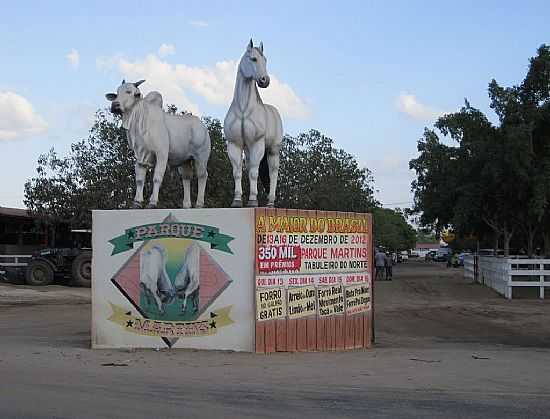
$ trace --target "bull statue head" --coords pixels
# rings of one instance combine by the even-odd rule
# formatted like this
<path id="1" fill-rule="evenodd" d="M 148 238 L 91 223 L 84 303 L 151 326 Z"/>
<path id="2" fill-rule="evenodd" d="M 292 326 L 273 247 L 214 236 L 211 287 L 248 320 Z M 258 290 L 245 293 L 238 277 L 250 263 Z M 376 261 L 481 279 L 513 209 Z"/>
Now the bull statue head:
<path id="1" fill-rule="evenodd" d="M 117 114 L 121 115 L 130 110 L 137 101 L 141 99 L 141 93 L 138 87 L 146 80 L 141 80 L 134 83 L 128 83 L 124 80 L 123 80 L 116 93 L 108 93 L 105 95 L 107 100 L 111 102 L 111 112 Z"/>

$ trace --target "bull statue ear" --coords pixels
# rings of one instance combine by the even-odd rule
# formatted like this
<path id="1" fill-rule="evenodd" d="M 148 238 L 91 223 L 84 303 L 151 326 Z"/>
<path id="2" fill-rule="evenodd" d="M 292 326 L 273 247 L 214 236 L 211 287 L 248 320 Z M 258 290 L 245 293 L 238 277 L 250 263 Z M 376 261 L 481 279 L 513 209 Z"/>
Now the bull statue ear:
<path id="1" fill-rule="evenodd" d="M 259 49 L 259 50 L 263 56 L 264 47 L 263 49 L 263 42 L 260 42 Z"/>
<path id="2" fill-rule="evenodd" d="M 134 86 L 137 88 L 143 83 L 147 80 L 142 80 L 144 79 L 140 80 L 139 81 L 134 83 Z"/>
<path id="3" fill-rule="evenodd" d="M 114 101 L 116 99 L 117 95 L 114 93 L 107 93 L 105 96 L 108 101 Z"/>
<path id="4" fill-rule="evenodd" d="M 253 43 L 252 38 L 251 38 L 247 47 L 248 50 L 249 48 L 249 50 L 253 48 Z"/>

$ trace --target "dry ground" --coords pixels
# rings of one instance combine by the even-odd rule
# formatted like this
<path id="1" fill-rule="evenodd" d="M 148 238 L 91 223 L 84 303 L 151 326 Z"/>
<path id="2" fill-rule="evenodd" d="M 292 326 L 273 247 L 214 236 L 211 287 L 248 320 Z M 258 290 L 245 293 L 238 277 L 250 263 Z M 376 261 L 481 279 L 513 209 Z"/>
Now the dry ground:
<path id="1" fill-rule="evenodd" d="M 436 418 L 550 418 L 550 301 L 524 300 L 507 301 L 486 288 L 464 282 L 460 271 L 433 264 L 408 262 L 395 268 L 393 282 L 376 282 L 376 346 L 373 350 L 333 353 L 255 355 L 242 353 L 176 350 L 172 351 L 91 351 L 89 336 L 90 317 L 89 290 L 55 286 L 33 290 L 23 286 L 0 285 L 0 418 L 192 418 L 196 417 L 229 418 Z"/>

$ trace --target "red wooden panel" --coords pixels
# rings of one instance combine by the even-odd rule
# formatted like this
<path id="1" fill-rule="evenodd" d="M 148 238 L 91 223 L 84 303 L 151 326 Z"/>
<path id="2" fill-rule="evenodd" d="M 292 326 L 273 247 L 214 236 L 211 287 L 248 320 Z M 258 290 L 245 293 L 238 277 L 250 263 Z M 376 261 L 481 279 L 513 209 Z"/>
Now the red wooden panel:
<path id="1" fill-rule="evenodd" d="M 276 351 L 283 352 L 287 351 L 287 319 L 278 319 L 276 322 Z"/>
<path id="2" fill-rule="evenodd" d="M 345 350 L 345 317 L 342 315 L 338 315 L 334 316 L 335 320 L 335 346 L 336 350 Z"/>
<path id="3" fill-rule="evenodd" d="M 325 328 L 326 322 L 325 318 L 317 318 L 317 350 L 320 351 L 326 351 L 327 349 L 327 344 L 326 333 Z"/>
<path id="4" fill-rule="evenodd" d="M 351 317 L 345 316 L 345 349 L 353 349 L 354 347 L 354 329 L 355 325 L 353 317 Z M 266 341 L 266 345 L 267 347 L 267 343 Z M 266 340 L 267 342 L 267 337 Z"/>
<path id="5" fill-rule="evenodd" d="M 316 339 L 317 333 L 317 328 L 316 324 L 317 322 L 317 318 L 315 317 L 308 317 L 307 320 L 307 350 L 310 351 L 314 351 L 316 350 L 317 338 Z"/>
<path id="6" fill-rule="evenodd" d="M 334 351 L 335 349 L 335 320 L 334 316 L 329 316 L 325 321 L 326 346 L 326 350 L 329 351 Z"/>
<path id="7" fill-rule="evenodd" d="M 307 320 L 304 318 L 296 320 L 297 324 L 296 337 L 296 347 L 297 351 L 307 351 Z"/>
<path id="8" fill-rule="evenodd" d="M 261 322 L 257 321 L 256 324 L 255 338 L 256 346 L 256 353 L 265 353 L 265 326 L 264 322 Z"/>
<path id="9" fill-rule="evenodd" d="M 294 352 L 297 350 L 297 321 L 294 319 L 288 319 L 287 322 L 287 351 Z"/>
<path id="10" fill-rule="evenodd" d="M 363 314 L 359 314 L 359 315 L 354 316 L 355 322 L 355 348 L 363 348 L 364 346 L 364 333 Z"/>
<path id="11" fill-rule="evenodd" d="M 276 325 L 275 320 L 270 320 L 265 322 L 265 352 L 270 353 L 275 352 L 276 348 Z"/>

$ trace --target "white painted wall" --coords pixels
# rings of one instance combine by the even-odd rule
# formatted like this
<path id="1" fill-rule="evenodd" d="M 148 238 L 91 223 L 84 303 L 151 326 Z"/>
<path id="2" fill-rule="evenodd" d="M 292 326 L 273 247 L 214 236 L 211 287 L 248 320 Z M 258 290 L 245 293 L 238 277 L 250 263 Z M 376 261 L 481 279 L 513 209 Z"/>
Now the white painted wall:
<path id="1" fill-rule="evenodd" d="M 231 316 L 235 323 L 219 329 L 215 335 L 199 337 L 181 337 L 172 347 L 177 348 L 222 349 L 244 351 L 254 351 L 255 316 L 254 305 L 254 209 L 170 209 L 93 211 L 92 319 L 92 347 L 97 348 L 162 348 L 167 346 L 159 337 L 143 336 L 128 332 L 108 319 L 112 312 L 110 303 L 120 306 L 135 313 L 134 307 L 111 282 L 111 279 L 131 256 L 141 246 L 141 242 L 134 245 L 134 249 L 111 256 L 113 247 L 108 241 L 122 234 L 127 228 L 152 223 L 161 223 L 170 213 L 180 221 L 218 227 L 222 233 L 235 237 L 229 244 L 234 254 L 225 253 L 211 249 L 208 243 L 200 242 L 200 244 L 231 278 L 232 282 L 215 300 L 198 320 L 208 318 L 210 311 L 232 305 Z"/>

